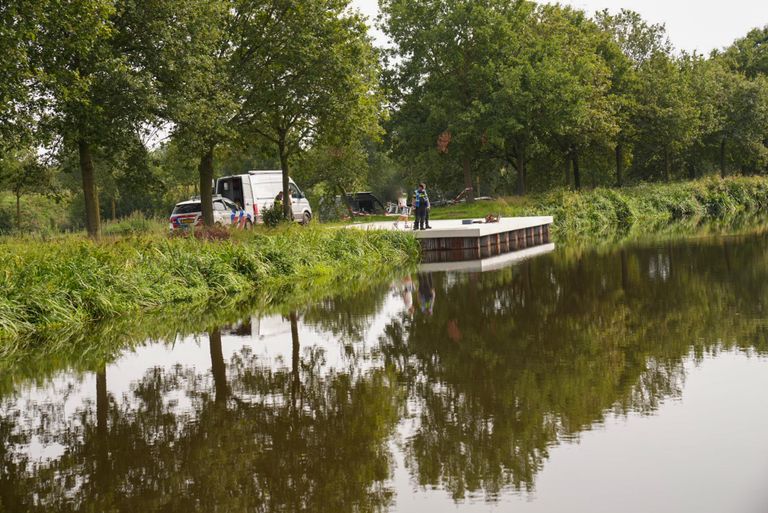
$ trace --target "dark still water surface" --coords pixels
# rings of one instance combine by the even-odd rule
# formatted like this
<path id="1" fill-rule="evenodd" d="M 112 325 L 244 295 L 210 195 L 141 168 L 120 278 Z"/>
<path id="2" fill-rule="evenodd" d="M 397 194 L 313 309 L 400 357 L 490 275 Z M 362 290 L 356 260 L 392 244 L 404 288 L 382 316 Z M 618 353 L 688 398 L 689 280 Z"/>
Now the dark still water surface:
<path id="1" fill-rule="evenodd" d="M 352 296 L 331 298 L 284 315 L 252 316 L 233 326 L 213 327 L 195 336 L 154 342 L 126 351 L 95 374 L 49 369 L 33 380 L 17 382 L 0 399 L 0 512 L 260 512 L 283 511 L 481 512 L 766 513 L 768 506 L 768 243 L 763 236 L 701 239 L 582 252 L 564 248 L 487 273 L 421 272 Z"/>

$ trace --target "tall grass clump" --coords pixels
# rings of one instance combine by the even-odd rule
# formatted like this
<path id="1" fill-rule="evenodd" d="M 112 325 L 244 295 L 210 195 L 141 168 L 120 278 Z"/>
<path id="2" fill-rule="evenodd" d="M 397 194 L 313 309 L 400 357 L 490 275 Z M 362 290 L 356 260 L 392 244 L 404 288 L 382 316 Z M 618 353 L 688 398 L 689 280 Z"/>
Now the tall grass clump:
<path id="1" fill-rule="evenodd" d="M 748 212 L 756 212 L 768 207 L 768 180 L 760 177 L 737 177 L 725 179 L 713 178 L 681 183 L 643 185 L 622 189 L 597 189 L 581 193 L 575 192 L 563 192 L 558 196 L 541 197 L 536 207 L 537 212 L 555 216 L 553 232 L 559 236 L 607 235 L 612 232 L 624 232 L 632 228 L 650 229 L 678 220 L 718 220 Z"/>
<path id="2" fill-rule="evenodd" d="M 582 192 L 563 190 L 522 198 L 511 198 L 433 209 L 432 218 L 437 219 L 467 217 L 483 217 L 489 213 L 499 213 L 506 216 L 548 215 L 554 216 L 552 232 L 555 237 L 560 239 L 572 237 L 598 239 L 619 237 L 631 230 L 654 230 L 674 221 L 689 220 L 720 220 L 746 213 L 755 213 L 768 209 L 768 180 L 763 177 L 733 177 L 728 179 L 710 178 L 687 182 L 660 184 L 646 184 L 619 189 L 598 188 Z"/>
<path id="3" fill-rule="evenodd" d="M 102 230 L 102 234 L 106 236 L 130 236 L 152 234 L 161 234 L 168 231 L 168 222 L 165 220 L 160 220 L 146 217 L 143 213 L 137 211 L 129 216 L 116 220 L 103 223 Z"/>
<path id="4" fill-rule="evenodd" d="M 387 270 L 415 262 L 418 255 L 418 244 L 410 234 L 395 232 L 366 232 L 360 230 L 316 227 L 304 228 L 290 226 L 273 232 L 261 231 L 243 233 L 228 240 L 201 240 L 191 237 L 172 238 L 154 235 L 117 239 L 99 244 L 73 237 L 44 243 L 28 244 L 5 240 L 0 246 L 0 346 L 18 338 L 51 338 L 80 329 L 95 321 L 142 313 L 167 307 L 184 309 L 207 308 L 216 303 L 259 294 L 270 296 L 295 292 L 291 297 L 308 297 L 333 282 L 350 279 L 364 280 L 381 274 Z"/>

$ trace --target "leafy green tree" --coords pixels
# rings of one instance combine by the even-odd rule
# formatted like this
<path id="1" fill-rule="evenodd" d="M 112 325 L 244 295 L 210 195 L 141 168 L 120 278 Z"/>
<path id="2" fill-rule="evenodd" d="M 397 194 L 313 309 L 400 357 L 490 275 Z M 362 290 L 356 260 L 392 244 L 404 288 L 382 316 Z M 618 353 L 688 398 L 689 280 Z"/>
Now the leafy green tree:
<path id="1" fill-rule="evenodd" d="M 153 12 L 133 2 L 106 0 L 78 0 L 71 2 L 51 2 L 39 13 L 37 37 L 29 43 L 30 62 L 36 73 L 33 93 L 43 106 L 39 112 L 42 129 L 52 134 L 65 146 L 77 148 L 86 208 L 86 226 L 89 235 L 97 240 L 100 235 L 100 220 L 93 154 L 96 147 L 108 147 L 135 131 L 150 118 L 155 101 L 153 78 L 145 64 L 149 47 L 135 44 L 137 21 Z"/>
<path id="2" fill-rule="evenodd" d="M 699 134 L 691 144 L 687 157 L 688 175 L 693 178 L 704 172 L 708 171 L 714 160 L 714 147 L 720 148 L 725 120 L 725 107 L 722 102 L 726 101 L 728 85 L 732 79 L 730 71 L 718 60 L 706 59 L 699 55 L 685 55 L 680 59 L 691 87 L 691 91 L 698 115 L 698 121 L 700 128 Z"/>
<path id="3" fill-rule="evenodd" d="M 14 151 L 31 143 L 34 118 L 35 97 L 32 93 L 30 86 L 37 77 L 30 62 L 30 41 L 37 39 L 39 28 L 38 23 L 48 5 L 48 1 L 20 0 L 11 2 L 3 2 L 0 6 L 0 79 L 0 158 L 3 158 L 6 151 Z"/>
<path id="4" fill-rule="evenodd" d="M 615 139 L 615 160 L 616 186 L 621 187 L 624 180 L 624 168 L 626 161 L 625 149 L 631 146 L 636 136 L 636 129 L 632 121 L 638 110 L 638 69 L 655 54 L 670 54 L 673 48 L 666 35 L 665 27 L 660 24 L 649 24 L 636 12 L 624 9 L 613 15 L 607 10 L 596 12 L 595 21 L 616 46 L 604 42 L 598 49 L 611 69 L 611 84 L 610 93 L 614 101 L 615 115 L 618 128 Z M 618 45 L 619 52 L 615 52 Z"/>
<path id="5" fill-rule="evenodd" d="M 0 159 L 0 184 L 6 189 L 11 191 L 15 197 L 16 207 L 16 229 L 20 231 L 22 226 L 21 198 L 24 194 L 33 193 L 55 196 L 57 189 L 55 177 L 55 169 L 43 163 L 33 152 L 28 150 L 27 152 L 16 152 L 7 154 L 5 158 Z"/>
<path id="6" fill-rule="evenodd" d="M 253 56 L 253 60 L 238 70 L 247 93 L 243 104 L 245 129 L 275 145 L 283 174 L 283 195 L 290 198 L 288 189 L 291 159 L 308 147 L 319 142 L 334 147 L 343 147 L 360 134 L 375 134 L 378 129 L 379 100 L 378 87 L 378 61 L 367 32 L 367 26 L 359 14 L 350 10 L 348 0 L 307 0 L 300 2 L 281 0 L 274 3 L 275 8 L 260 11 L 244 31 L 243 42 L 237 53 Z M 285 218 L 292 216 L 290 201 L 283 201 Z M 263 26 L 272 27 L 265 33 Z"/>
<path id="7" fill-rule="evenodd" d="M 214 160 L 216 147 L 235 139 L 242 106 L 243 88 L 239 75 L 254 48 L 243 49 L 241 37 L 246 24 L 261 34 L 273 25 L 261 25 L 262 20 L 253 18 L 269 7 L 269 2 L 253 2 L 230 0 L 214 0 L 207 2 L 180 0 L 171 2 L 156 2 L 156 8 L 173 12 L 166 37 L 159 52 L 160 56 L 153 65 L 160 82 L 164 116 L 172 122 L 172 138 L 183 150 L 196 158 L 203 219 L 205 226 L 213 226 L 212 184 L 214 177 Z"/>
<path id="8" fill-rule="evenodd" d="M 542 46 L 548 43 L 541 39 L 534 11 L 520 9 L 510 21 L 515 27 L 504 41 L 504 58 L 498 63 L 497 84 L 491 95 L 489 114 L 486 122 L 489 128 L 490 142 L 489 153 L 515 169 L 517 178 L 516 191 L 521 195 L 526 193 L 526 179 L 528 163 L 532 148 L 542 136 L 540 121 L 544 115 L 541 98 L 545 93 L 547 83 L 541 76 Z"/>
<path id="9" fill-rule="evenodd" d="M 575 189 L 581 188 L 580 155 L 589 147 L 595 145 L 606 146 L 614 137 L 618 130 L 614 113 L 615 106 L 610 95 L 611 71 L 604 59 L 595 50 L 601 39 L 601 35 L 594 23 L 585 17 L 583 12 L 557 6 L 546 6 L 541 8 L 540 19 L 542 38 L 547 36 L 547 50 L 541 64 L 542 83 L 556 85 L 547 89 L 547 93 L 540 101 L 546 113 L 544 120 L 546 130 L 552 143 L 563 152 L 566 159 L 572 166 Z"/>
<path id="10" fill-rule="evenodd" d="M 170 139 L 150 152 L 149 160 L 154 174 L 162 184 L 163 195 L 161 201 L 161 207 L 166 215 L 177 201 L 183 198 L 187 198 L 198 194 L 199 182 L 199 176 L 195 173 L 190 173 L 190 169 L 194 169 L 200 161 L 194 155 L 190 155 L 178 140 Z"/>
<path id="11" fill-rule="evenodd" d="M 306 187 L 311 187 L 321 194 L 322 201 L 334 204 L 337 195 L 346 203 L 347 193 L 363 189 L 368 182 L 369 169 L 366 150 L 361 141 L 357 140 L 343 146 L 334 146 L 316 145 L 305 152 L 298 164 L 296 173 Z"/>
<path id="12" fill-rule="evenodd" d="M 744 37 L 736 41 L 722 53 L 727 62 L 735 69 L 743 73 L 749 78 L 753 78 L 759 75 L 768 75 L 768 25 L 761 28 L 756 28 L 752 30 Z"/>
<path id="13" fill-rule="evenodd" d="M 766 122 L 766 99 L 768 94 L 765 76 L 750 78 L 729 66 L 726 58 L 719 54 L 707 59 L 699 55 L 683 55 L 679 60 L 689 85 L 698 119 L 699 130 L 690 146 L 690 151 L 686 157 L 691 179 L 698 175 L 698 169 L 718 169 L 722 177 L 726 176 L 730 164 L 738 166 L 742 170 L 749 169 L 755 171 L 764 169 L 767 155 L 766 140 L 768 129 Z"/>
<path id="14" fill-rule="evenodd" d="M 391 55 L 390 86 L 393 104 L 399 109 L 393 114 L 393 144 L 402 159 L 418 160 L 420 164 L 438 169 L 443 182 L 449 182 L 451 173 L 460 169 L 464 187 L 473 191 L 467 196 L 470 200 L 476 195 L 474 174 L 488 147 L 488 118 L 492 113 L 491 99 L 497 79 L 497 68 L 509 54 L 508 40 L 517 41 L 514 31 L 516 20 L 524 20 L 532 5 L 527 2 L 448 0 L 385 0 L 380 2 L 383 30 L 396 45 Z"/>
<path id="15" fill-rule="evenodd" d="M 689 78 L 685 72 L 683 63 L 676 61 L 664 54 L 656 53 L 639 67 L 638 109 L 634 117 L 634 121 L 638 135 L 636 156 L 642 160 L 634 165 L 644 166 L 647 174 L 653 175 L 652 166 L 660 165 L 662 171 L 661 178 L 667 180 L 671 178 L 673 161 L 678 163 L 700 132 L 700 119 Z"/>
<path id="16" fill-rule="evenodd" d="M 727 175 L 727 156 L 732 145 L 732 160 L 743 163 L 749 162 L 754 170 L 763 169 L 768 161 L 768 148 L 766 144 L 768 137 L 768 76 L 760 76 L 750 79 L 738 74 L 727 74 L 728 81 L 724 83 L 725 101 L 719 104 L 720 118 L 720 129 L 717 135 L 720 141 L 719 163 L 722 177 Z"/>
<path id="17" fill-rule="evenodd" d="M 639 13 L 626 9 L 622 9 L 616 14 L 611 14 L 607 9 L 596 13 L 595 21 L 602 29 L 612 36 L 627 58 L 637 67 L 648 61 L 654 54 L 671 54 L 673 49 L 666 33 L 666 27 L 662 24 L 651 24 L 644 20 Z"/>

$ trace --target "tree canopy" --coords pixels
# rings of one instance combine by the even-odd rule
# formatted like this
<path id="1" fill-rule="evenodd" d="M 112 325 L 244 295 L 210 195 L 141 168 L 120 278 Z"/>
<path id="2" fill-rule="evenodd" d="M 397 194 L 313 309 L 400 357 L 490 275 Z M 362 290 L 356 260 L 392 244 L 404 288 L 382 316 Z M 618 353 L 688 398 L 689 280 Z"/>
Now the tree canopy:
<path id="1" fill-rule="evenodd" d="M 526 0 L 381 0 L 378 24 L 389 43 L 376 49 L 370 35 L 371 24 L 345 0 L 150 0 L 139 4 L 128 0 L 79 0 L 75 2 L 12 0 L 0 6 L 0 148 L 5 158 L 26 154 L 58 163 L 54 169 L 71 175 L 60 180 L 84 210 L 84 225 L 97 238 L 102 215 L 123 216 L 137 209 L 157 215 L 190 194 L 201 195 L 205 223 L 212 223 L 211 182 L 218 176 L 248 171 L 244 166 L 282 168 L 285 189 L 292 174 L 302 177 L 313 199 L 367 189 L 392 197 L 415 182 L 428 180 L 435 199 L 469 191 L 468 197 L 626 184 L 738 173 L 762 174 L 768 171 L 768 89 L 765 27 L 754 29 L 731 45 L 707 56 L 676 51 L 661 24 L 651 24 L 633 11 L 587 13 L 570 7 L 539 4 Z"/>

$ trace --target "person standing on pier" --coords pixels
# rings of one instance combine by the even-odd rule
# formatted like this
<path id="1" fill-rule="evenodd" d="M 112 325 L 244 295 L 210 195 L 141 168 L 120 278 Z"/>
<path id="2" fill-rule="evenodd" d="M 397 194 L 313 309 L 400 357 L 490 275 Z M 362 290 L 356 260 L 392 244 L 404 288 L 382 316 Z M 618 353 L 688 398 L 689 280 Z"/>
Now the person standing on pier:
<path id="1" fill-rule="evenodd" d="M 415 221 L 413 229 L 418 230 L 431 229 L 428 220 L 428 215 L 430 204 L 427 192 L 424 183 L 420 183 L 418 188 L 414 194 Z"/>

